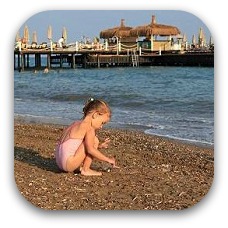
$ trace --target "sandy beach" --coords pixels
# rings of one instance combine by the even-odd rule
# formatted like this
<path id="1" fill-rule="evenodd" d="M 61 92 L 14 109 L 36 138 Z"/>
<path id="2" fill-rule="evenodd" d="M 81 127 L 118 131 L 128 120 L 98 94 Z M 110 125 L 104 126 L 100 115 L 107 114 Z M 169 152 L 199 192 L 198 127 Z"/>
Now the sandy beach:
<path id="1" fill-rule="evenodd" d="M 20 193 L 35 206 L 49 210 L 178 210 L 191 207 L 200 201 L 208 192 L 213 182 L 214 170 L 214 148 L 210 147 L 193 145 L 178 141 L 144 134 L 138 131 L 114 129 L 104 129 L 97 134 L 102 139 L 110 136 L 111 142 L 109 149 L 102 150 L 108 155 L 115 157 L 121 169 L 111 169 L 107 164 L 98 161 L 94 161 L 93 168 L 102 171 L 103 175 L 99 177 L 89 177 L 83 176 L 78 173 L 65 173 L 60 171 L 56 165 L 54 155 L 56 143 L 64 127 L 59 125 L 53 125 L 26 123 L 15 121 L 14 128 L 14 171 L 16 184 Z"/>

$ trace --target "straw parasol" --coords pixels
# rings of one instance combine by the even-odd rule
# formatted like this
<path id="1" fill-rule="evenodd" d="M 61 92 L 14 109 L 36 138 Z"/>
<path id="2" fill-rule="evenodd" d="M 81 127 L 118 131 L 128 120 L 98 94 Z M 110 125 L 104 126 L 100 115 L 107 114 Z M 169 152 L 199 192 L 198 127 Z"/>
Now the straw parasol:
<path id="1" fill-rule="evenodd" d="M 198 44 L 201 48 L 202 47 L 206 45 L 206 37 L 202 28 L 203 27 L 200 27 L 198 37 Z"/>
<path id="2" fill-rule="evenodd" d="M 202 27 L 200 27 L 198 37 L 198 45 L 201 46 L 203 41 L 203 31 Z"/>
<path id="3" fill-rule="evenodd" d="M 183 42 L 187 42 L 187 38 L 186 34 L 183 34 Z"/>
<path id="4" fill-rule="evenodd" d="M 119 38 L 129 37 L 130 35 L 130 29 L 131 31 L 132 27 L 125 26 L 124 22 L 126 21 L 123 19 L 121 19 L 121 23 L 120 26 L 119 26 L 112 28 L 104 30 L 103 29 L 100 33 L 100 38 L 106 39 L 111 38 L 115 36 Z"/>
<path id="5" fill-rule="evenodd" d="M 152 35 L 168 36 L 172 35 L 176 35 L 180 34 L 180 30 L 177 27 L 168 25 L 158 24 L 157 25 L 155 17 L 153 14 L 152 19 L 152 20 L 150 24 L 142 26 L 138 26 L 134 28 L 130 31 L 130 35 L 135 36 L 144 36 L 148 37 Z"/>
<path id="6" fill-rule="evenodd" d="M 37 42 L 37 32 L 35 30 L 32 35 L 32 42 L 33 44 L 37 44 L 38 40 Z"/>
<path id="7" fill-rule="evenodd" d="M 50 24 L 48 27 L 47 36 L 47 38 L 50 40 L 52 40 L 52 34 L 53 36 L 52 27 Z"/>
<path id="8" fill-rule="evenodd" d="M 210 36 L 209 43 L 210 46 L 214 44 L 212 36 Z"/>
<path id="9" fill-rule="evenodd" d="M 62 36 L 65 42 L 67 41 L 67 31 L 65 27 L 63 27 L 62 32 Z"/>
<path id="10" fill-rule="evenodd" d="M 25 25 L 23 33 L 23 43 L 28 44 L 30 38 L 29 35 L 29 30 L 27 25 Z"/>
<path id="11" fill-rule="evenodd" d="M 195 45 L 196 45 L 196 39 L 195 34 L 193 34 L 192 39 L 192 44 Z"/>
<path id="12" fill-rule="evenodd" d="M 16 35 L 15 40 L 17 42 L 19 42 L 21 39 L 19 31 L 18 31 Z"/>

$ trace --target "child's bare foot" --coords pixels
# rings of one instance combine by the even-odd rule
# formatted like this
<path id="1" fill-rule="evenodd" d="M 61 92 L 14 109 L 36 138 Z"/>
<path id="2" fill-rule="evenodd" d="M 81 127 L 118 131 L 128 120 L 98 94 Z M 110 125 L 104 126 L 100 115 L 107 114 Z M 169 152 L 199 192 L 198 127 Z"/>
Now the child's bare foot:
<path id="1" fill-rule="evenodd" d="M 87 176 L 101 176 L 102 174 L 103 173 L 90 169 L 86 170 L 86 171 L 83 169 L 81 169 L 81 174 Z"/>

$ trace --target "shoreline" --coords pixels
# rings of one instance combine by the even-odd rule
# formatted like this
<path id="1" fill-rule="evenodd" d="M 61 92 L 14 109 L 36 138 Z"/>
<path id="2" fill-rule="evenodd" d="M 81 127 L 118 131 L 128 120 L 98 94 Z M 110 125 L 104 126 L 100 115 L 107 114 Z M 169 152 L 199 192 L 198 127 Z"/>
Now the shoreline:
<path id="1" fill-rule="evenodd" d="M 192 145 L 197 145 L 195 146 L 210 148 L 214 148 L 214 143 L 205 142 L 201 141 L 194 140 L 181 138 L 178 138 L 170 136 L 162 135 L 147 133 L 147 129 L 145 126 L 140 128 L 141 127 L 134 126 L 136 127 L 133 127 L 129 125 L 125 125 L 121 126 L 109 126 L 105 127 L 105 129 L 122 130 L 126 130 L 126 129 L 130 131 L 138 131 L 147 135 L 164 138 L 164 139 L 177 141 L 181 143 Z M 22 123 L 27 124 L 42 124 L 54 126 L 66 126 L 70 124 L 70 122 L 68 123 L 64 123 L 64 121 L 59 121 L 59 124 L 55 119 L 55 123 L 48 120 L 45 122 L 43 122 L 36 118 L 30 117 L 21 117 L 20 114 L 16 117 L 14 117 L 14 122 Z"/>
<path id="2" fill-rule="evenodd" d="M 57 167 L 55 163 L 54 152 L 57 140 L 65 126 L 59 125 L 49 124 L 26 123 L 15 120 L 14 125 L 15 140 L 14 141 L 14 153 L 15 159 L 14 168 L 15 179 L 18 189 L 24 197 L 34 205 L 44 209 L 57 210 L 145 210 L 179 210 L 193 206 L 201 200 L 207 193 L 212 185 L 214 173 L 214 149 L 184 143 L 177 140 L 169 139 L 162 137 L 152 136 L 136 130 L 108 129 L 108 128 L 101 130 L 97 135 L 102 139 L 110 136 L 111 142 L 110 147 L 102 152 L 110 156 L 114 156 L 121 169 L 112 169 L 108 173 L 108 165 L 98 161 L 94 161 L 93 168 L 102 171 L 103 175 L 100 177 L 85 177 L 76 172 L 72 173 L 61 172 Z"/>

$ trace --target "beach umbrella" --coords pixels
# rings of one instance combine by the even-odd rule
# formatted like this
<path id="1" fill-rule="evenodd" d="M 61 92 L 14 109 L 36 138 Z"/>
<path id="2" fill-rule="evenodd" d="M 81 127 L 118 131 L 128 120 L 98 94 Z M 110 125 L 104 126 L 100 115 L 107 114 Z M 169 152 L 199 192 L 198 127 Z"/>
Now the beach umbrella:
<path id="1" fill-rule="evenodd" d="M 133 27 L 125 26 L 125 21 L 126 20 L 122 19 L 121 20 L 120 26 L 118 26 L 111 28 L 103 30 L 100 33 L 100 38 L 106 39 L 111 38 L 115 36 L 119 38 L 129 37 L 130 35 L 130 31 L 132 28 Z"/>
<path id="2" fill-rule="evenodd" d="M 210 36 L 209 43 L 210 46 L 214 44 L 212 36 Z"/>
<path id="3" fill-rule="evenodd" d="M 200 47 L 203 46 L 204 40 L 204 35 L 202 27 L 200 27 L 198 37 L 198 44 Z"/>
<path id="4" fill-rule="evenodd" d="M 67 41 L 67 31 L 65 27 L 63 27 L 62 32 L 62 36 L 65 42 Z"/>
<path id="5" fill-rule="evenodd" d="M 37 32 L 35 30 L 32 35 L 32 42 L 33 44 L 37 44 L 38 40 L 37 42 Z"/>
<path id="6" fill-rule="evenodd" d="M 27 25 L 25 25 L 23 33 L 23 40 L 25 44 L 28 44 L 30 38 L 29 35 L 29 30 Z"/>
<path id="7" fill-rule="evenodd" d="M 17 42 L 21 40 L 21 39 L 20 35 L 19 30 L 16 35 L 15 40 Z"/>
<path id="8" fill-rule="evenodd" d="M 187 37 L 185 33 L 183 36 L 183 42 L 187 42 Z"/>
<path id="9" fill-rule="evenodd" d="M 130 34 L 133 36 L 144 36 L 148 37 L 154 35 L 152 36 L 157 35 L 164 36 L 177 35 L 181 33 L 179 29 L 178 28 L 174 26 L 161 24 L 157 24 L 156 21 L 154 14 L 152 17 L 151 23 L 146 25 L 138 26 L 132 29 L 131 28 Z"/>
<path id="10" fill-rule="evenodd" d="M 196 45 L 196 38 L 194 34 L 193 33 L 192 40 L 192 44 L 195 45 Z"/>
<path id="11" fill-rule="evenodd" d="M 48 27 L 47 36 L 49 40 L 53 40 L 52 39 L 53 34 L 52 27 L 50 24 Z"/>

